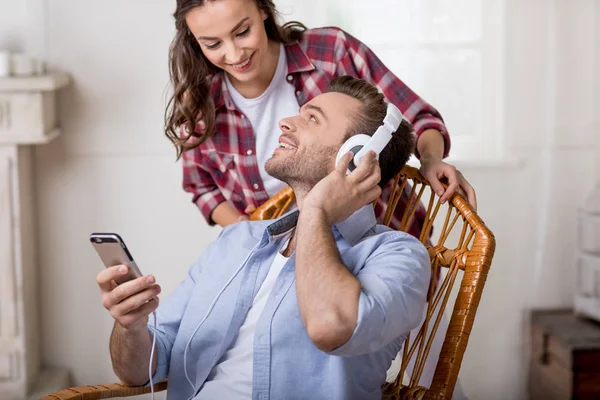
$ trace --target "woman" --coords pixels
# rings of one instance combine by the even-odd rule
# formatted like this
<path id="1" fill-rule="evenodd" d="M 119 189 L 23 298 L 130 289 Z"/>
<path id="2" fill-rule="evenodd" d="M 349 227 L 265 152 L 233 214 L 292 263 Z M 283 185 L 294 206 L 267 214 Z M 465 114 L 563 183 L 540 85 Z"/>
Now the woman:
<path id="1" fill-rule="evenodd" d="M 267 175 L 263 166 L 276 147 L 279 135 L 278 122 L 285 117 L 297 114 L 299 107 L 326 89 L 328 83 L 336 76 L 349 75 L 365 79 L 381 88 L 387 100 L 395 104 L 414 126 L 418 137 L 416 151 L 421 161 L 421 172 L 444 202 L 457 190 L 475 207 L 475 192 L 459 171 L 442 161 L 449 151 L 450 141 L 441 117 L 436 110 L 420 98 L 388 70 L 369 48 L 346 32 L 334 27 L 307 30 L 301 23 L 277 24 L 275 6 L 272 0 L 177 0 L 175 16 L 177 32 L 170 49 L 170 72 L 175 92 L 166 110 L 166 134 L 177 147 L 178 156 L 183 156 L 183 189 L 193 194 L 193 200 L 209 223 L 224 226 L 237 222 L 283 188 L 285 184 Z M 418 237 L 423 223 L 424 210 L 420 208 L 409 231 Z M 374 209 L 381 220 L 390 189 L 388 185 Z M 401 216 L 405 205 L 400 204 L 395 214 Z M 440 181 L 447 178 L 449 186 L 445 191 Z M 393 218 L 391 226 L 399 226 L 398 218 Z"/>

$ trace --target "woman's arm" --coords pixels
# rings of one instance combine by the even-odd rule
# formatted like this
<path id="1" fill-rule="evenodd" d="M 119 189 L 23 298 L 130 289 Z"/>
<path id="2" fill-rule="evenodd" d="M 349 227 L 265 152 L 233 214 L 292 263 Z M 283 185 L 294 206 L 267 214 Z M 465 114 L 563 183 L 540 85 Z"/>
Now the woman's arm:
<path id="1" fill-rule="evenodd" d="M 433 129 L 430 129 L 423 132 L 419 137 L 417 143 L 417 150 L 420 155 L 420 160 L 427 159 L 435 159 L 442 160 L 444 156 L 444 140 L 441 133 L 437 130 Z"/>
<path id="2" fill-rule="evenodd" d="M 444 151 L 444 139 L 441 133 L 433 128 L 425 131 L 418 137 L 417 146 L 417 150 L 420 155 L 421 168 L 420 169 L 421 174 L 429 181 L 433 189 L 440 198 L 440 202 L 444 203 L 449 200 L 456 191 L 469 202 L 476 212 L 477 205 L 475 192 L 473 188 L 460 172 L 453 166 L 448 164 L 443 161 Z M 440 181 L 440 180 L 445 178 L 448 185 L 447 191 Z"/>
<path id="3" fill-rule="evenodd" d="M 228 202 L 222 202 L 214 209 L 210 217 L 212 221 L 224 227 L 233 224 L 242 220 L 246 220 L 248 218 L 239 214 L 237 210 L 232 207 Z"/>
<path id="4" fill-rule="evenodd" d="M 417 145 L 416 154 L 421 160 L 421 172 L 441 197 L 441 201 L 445 202 L 457 191 L 470 202 L 472 206 L 476 208 L 475 192 L 471 186 L 457 169 L 441 160 L 448 155 L 450 148 L 450 138 L 440 113 L 433 107 L 415 93 L 383 64 L 370 48 L 346 32 L 340 31 L 344 33 L 336 36 L 335 50 L 342 57 L 332 64 L 336 65 L 335 76 L 352 75 L 366 80 L 380 88 L 387 100 L 397 106 L 414 127 L 417 138 Z M 445 190 L 440 180 L 446 178 L 449 189 Z"/>
<path id="5" fill-rule="evenodd" d="M 202 159 L 199 151 L 193 149 L 182 154 L 183 174 L 183 179 L 182 184 L 184 191 L 193 194 L 192 202 L 196 204 L 202 214 L 210 225 L 220 224 L 223 227 L 235 223 L 244 218 L 228 201 L 215 182 L 213 176 L 205 168 L 201 167 L 202 163 Z"/>

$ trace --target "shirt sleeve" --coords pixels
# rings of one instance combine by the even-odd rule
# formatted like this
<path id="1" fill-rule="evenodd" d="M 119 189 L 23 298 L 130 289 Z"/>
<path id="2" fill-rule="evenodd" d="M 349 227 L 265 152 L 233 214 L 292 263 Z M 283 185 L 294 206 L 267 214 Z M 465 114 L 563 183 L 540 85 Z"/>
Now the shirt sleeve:
<path id="1" fill-rule="evenodd" d="M 213 242 L 196 262 L 191 267 L 185 280 L 177 286 L 164 302 L 161 302 L 156 311 L 156 321 L 157 325 L 155 330 L 153 324 L 153 316 L 151 316 L 147 326 L 151 334 L 156 336 L 156 342 L 155 357 L 157 357 L 157 369 L 153 377 L 155 383 L 162 381 L 168 376 L 171 353 L 179 328 L 180 324 L 204 265 L 211 259 L 211 255 L 223 234 L 223 230 L 217 239 Z"/>
<path id="2" fill-rule="evenodd" d="M 339 30 L 336 40 L 336 56 L 340 61 L 336 63 L 336 76 L 351 75 L 364 79 L 380 88 L 387 100 L 397 106 L 414 127 L 417 137 L 427 130 L 432 129 L 438 130 L 442 134 L 444 141 L 444 157 L 447 157 L 450 150 L 450 137 L 441 115 L 438 111 L 415 93 L 408 86 L 392 73 L 374 53 L 370 48 L 346 32 Z M 418 151 L 416 154 L 419 158 Z"/>
<path id="3" fill-rule="evenodd" d="M 216 184 L 210 173 L 202 167 L 200 151 L 196 148 L 182 153 L 183 171 L 183 180 L 182 184 L 184 191 L 191 193 L 193 195 L 192 202 L 196 204 L 210 226 L 214 226 L 215 222 L 211 218 L 211 214 L 218 205 L 226 201 L 224 196 Z"/>
<path id="4" fill-rule="evenodd" d="M 352 356 L 376 352 L 393 341 L 405 336 L 420 323 L 425 303 L 431 272 L 429 255 L 425 247 L 417 240 L 402 232 L 394 232 L 396 238 L 381 244 L 367 260 L 357 277 L 361 285 L 359 299 L 357 324 L 350 339 L 344 344 L 328 354 L 339 356 Z"/>

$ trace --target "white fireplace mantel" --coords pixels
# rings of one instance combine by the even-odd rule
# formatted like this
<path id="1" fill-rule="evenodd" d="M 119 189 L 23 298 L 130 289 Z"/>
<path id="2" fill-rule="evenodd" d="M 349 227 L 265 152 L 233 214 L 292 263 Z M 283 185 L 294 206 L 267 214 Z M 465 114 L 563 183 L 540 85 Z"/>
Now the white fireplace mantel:
<path id="1" fill-rule="evenodd" d="M 56 105 L 56 93 L 70 83 L 70 77 L 63 73 L 54 73 L 49 75 L 23 78 L 0 78 L 0 399 L 32 399 L 68 385 L 68 371 L 44 369 L 41 363 L 41 333 L 39 329 L 39 292 L 37 260 L 37 234 L 34 204 L 35 194 L 32 147 L 48 143 L 60 134 Z"/>

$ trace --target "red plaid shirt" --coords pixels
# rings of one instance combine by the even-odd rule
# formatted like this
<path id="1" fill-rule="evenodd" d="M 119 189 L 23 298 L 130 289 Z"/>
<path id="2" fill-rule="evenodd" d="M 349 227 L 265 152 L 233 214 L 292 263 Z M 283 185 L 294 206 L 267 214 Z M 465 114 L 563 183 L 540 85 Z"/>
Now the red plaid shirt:
<path id="1" fill-rule="evenodd" d="M 255 145 L 255 134 L 248 119 L 236 107 L 224 80 L 224 72 L 220 71 L 212 77 L 211 94 L 216 110 L 216 134 L 197 147 L 183 154 L 183 189 L 193 194 L 193 202 L 197 205 L 209 224 L 214 224 L 210 217 L 213 210 L 222 202 L 227 201 L 242 215 L 248 205 L 260 206 L 269 198 L 259 174 Z M 445 141 L 445 154 L 450 149 L 450 140 L 440 114 L 431 106 L 413 92 L 385 66 L 367 46 L 341 29 L 328 27 L 306 30 L 300 42 L 285 46 L 287 61 L 287 82 L 294 86 L 298 104 L 301 106 L 326 90 L 330 81 L 339 76 L 348 75 L 364 79 L 377 86 L 388 100 L 397 106 L 413 125 L 417 136 L 427 129 L 435 129 L 441 132 Z M 418 237 L 423 221 L 425 211 L 422 204 L 417 211 L 409 232 Z M 375 211 L 380 223 L 390 192 L 389 185 L 384 190 L 375 207 Z M 407 201 L 401 201 L 390 226 L 397 228 Z M 201 121 L 196 127 L 196 132 L 202 132 L 204 127 Z"/>

